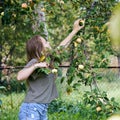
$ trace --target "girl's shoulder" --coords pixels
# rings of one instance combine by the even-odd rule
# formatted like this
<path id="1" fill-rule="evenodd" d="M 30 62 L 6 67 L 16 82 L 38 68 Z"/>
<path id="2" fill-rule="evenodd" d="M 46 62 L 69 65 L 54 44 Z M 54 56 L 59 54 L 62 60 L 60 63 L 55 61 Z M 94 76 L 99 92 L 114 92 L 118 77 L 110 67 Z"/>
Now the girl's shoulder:
<path id="1" fill-rule="evenodd" d="M 29 67 L 38 62 L 38 60 L 34 58 L 30 60 L 25 66 L 25 67 Z"/>

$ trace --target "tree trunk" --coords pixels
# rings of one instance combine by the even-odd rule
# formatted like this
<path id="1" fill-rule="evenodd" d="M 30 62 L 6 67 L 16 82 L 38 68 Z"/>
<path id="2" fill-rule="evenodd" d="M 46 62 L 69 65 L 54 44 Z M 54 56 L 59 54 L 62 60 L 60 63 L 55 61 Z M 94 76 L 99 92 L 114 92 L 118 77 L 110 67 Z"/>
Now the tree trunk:
<path id="1" fill-rule="evenodd" d="M 44 6 L 41 2 L 37 5 L 39 6 L 36 6 L 35 13 L 38 15 L 36 16 L 35 17 L 35 22 L 32 27 L 33 29 L 34 34 L 35 32 L 39 31 L 40 23 L 42 22 L 44 24 L 43 33 L 45 35 L 45 39 L 48 40 L 48 34 L 46 22 L 45 15 L 46 14 L 42 11 L 40 10 L 45 7 Z"/>
<path id="2" fill-rule="evenodd" d="M 0 80 L 1 82 L 2 74 L 2 66 L 1 68 L 2 62 L 2 55 L 0 54 L 0 68 L 1 66 L 0 71 Z M 2 52 L 2 45 L 0 45 L 0 53 L 3 53 Z"/>

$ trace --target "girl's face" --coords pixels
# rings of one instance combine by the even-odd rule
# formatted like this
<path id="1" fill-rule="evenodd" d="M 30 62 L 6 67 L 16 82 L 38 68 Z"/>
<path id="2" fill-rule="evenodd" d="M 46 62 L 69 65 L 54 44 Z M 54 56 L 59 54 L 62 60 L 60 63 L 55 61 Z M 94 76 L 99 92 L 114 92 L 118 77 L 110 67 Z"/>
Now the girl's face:
<path id="1" fill-rule="evenodd" d="M 51 49 L 51 47 L 49 43 L 50 42 L 48 42 L 42 37 L 41 36 L 41 40 L 45 49 Z"/>

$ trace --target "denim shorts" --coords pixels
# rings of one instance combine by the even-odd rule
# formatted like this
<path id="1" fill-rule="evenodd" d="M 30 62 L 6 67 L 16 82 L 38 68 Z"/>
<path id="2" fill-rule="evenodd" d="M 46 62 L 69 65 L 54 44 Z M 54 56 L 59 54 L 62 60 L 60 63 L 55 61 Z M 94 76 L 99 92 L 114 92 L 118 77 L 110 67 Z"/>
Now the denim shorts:
<path id="1" fill-rule="evenodd" d="M 48 104 L 44 104 L 32 103 L 22 103 L 21 108 L 20 106 L 19 116 L 19 120 L 48 120 L 47 116 L 47 112 Z"/>

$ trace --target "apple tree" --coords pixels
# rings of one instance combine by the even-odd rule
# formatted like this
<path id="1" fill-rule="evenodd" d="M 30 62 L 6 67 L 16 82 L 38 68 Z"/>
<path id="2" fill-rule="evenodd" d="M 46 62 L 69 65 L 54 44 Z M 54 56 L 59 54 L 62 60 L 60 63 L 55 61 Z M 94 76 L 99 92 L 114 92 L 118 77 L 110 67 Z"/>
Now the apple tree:
<path id="1" fill-rule="evenodd" d="M 75 0 L 69 1 L 65 0 L 61 0 L 55 1 L 54 0 L 50 1 L 44 2 L 45 6 L 44 7 L 46 11 L 48 25 L 48 29 L 50 37 L 51 42 L 53 46 L 59 43 L 60 39 L 64 38 L 69 31 L 71 31 L 72 26 L 75 19 L 80 18 L 85 19 L 85 28 L 78 33 L 73 39 L 73 42 L 70 47 L 65 50 L 67 51 L 63 51 L 63 58 L 62 58 L 57 54 L 59 56 L 56 56 L 62 60 L 70 61 L 70 66 L 68 69 L 65 79 L 64 78 L 61 79 L 61 83 L 65 80 L 66 80 L 67 83 L 66 90 L 68 94 L 73 91 L 71 90 L 74 89 L 79 89 L 79 86 L 82 85 L 89 86 L 91 91 L 84 94 L 83 100 L 85 105 L 90 104 L 94 111 L 97 107 L 100 108 L 103 114 L 109 112 L 107 113 L 111 113 L 119 109 L 119 105 L 117 108 L 116 104 L 113 105 L 114 101 L 115 103 L 114 99 L 109 99 L 107 96 L 106 92 L 104 92 L 100 91 L 98 86 L 97 83 L 103 77 L 98 73 L 97 69 L 102 68 L 107 68 L 110 61 L 109 56 L 114 53 L 114 52 L 111 46 L 111 41 L 110 41 L 108 36 L 109 32 L 107 28 L 108 27 L 108 23 L 110 19 L 112 10 L 113 10 L 114 6 L 118 4 L 118 2 L 112 0 L 108 1 L 100 0 L 101 1 L 94 0 L 96 1 L 88 0 L 85 1 L 81 0 L 79 1 Z M 67 32 L 66 34 L 66 30 L 70 30 Z M 67 55 L 67 60 L 66 58 Z M 110 108 L 109 110 L 107 109 Z"/>
<path id="2" fill-rule="evenodd" d="M 112 48 L 111 47 L 111 42 L 108 37 L 108 31 L 107 29 L 109 20 L 111 16 L 111 13 L 113 9 L 113 6 L 117 5 L 116 1 L 106 1 L 103 0 L 99 1 L 94 1 L 93 4 L 89 1 L 84 2 L 83 8 L 82 12 L 86 13 L 81 17 L 85 18 L 85 29 L 77 35 L 73 42 L 74 47 L 73 52 L 73 59 L 68 70 L 67 77 L 68 88 L 67 91 L 69 92 L 73 91 L 70 89 L 74 89 L 78 88 L 79 89 L 78 85 L 84 84 L 85 86 L 89 86 L 91 90 L 91 92 L 85 92 L 83 100 L 85 105 L 86 105 L 90 104 L 93 109 L 94 110 L 99 107 L 101 108 L 101 113 L 110 113 L 110 114 L 115 111 L 120 109 L 120 107 L 114 106 L 113 103 L 110 103 L 111 101 L 114 102 L 114 99 L 110 99 L 107 97 L 107 93 L 105 92 L 100 91 L 100 90 L 97 84 L 97 81 L 101 80 L 102 76 L 98 73 L 97 69 L 100 68 L 104 68 L 108 67 L 109 61 L 109 55 L 113 54 L 114 53 Z M 109 106 L 110 109 L 109 109 L 105 106 Z M 86 16 L 87 13 L 87 18 Z"/>

